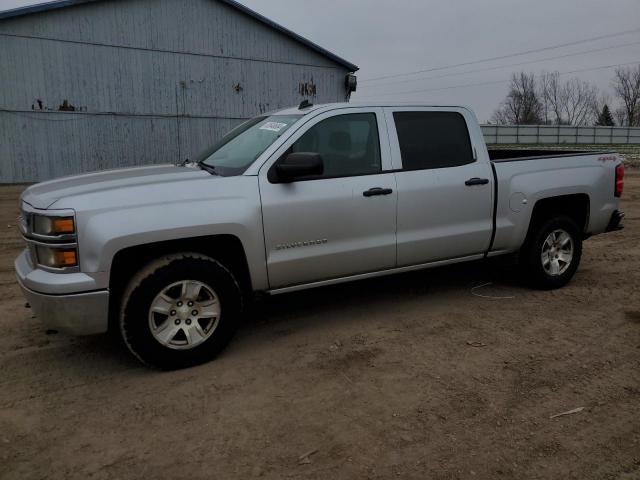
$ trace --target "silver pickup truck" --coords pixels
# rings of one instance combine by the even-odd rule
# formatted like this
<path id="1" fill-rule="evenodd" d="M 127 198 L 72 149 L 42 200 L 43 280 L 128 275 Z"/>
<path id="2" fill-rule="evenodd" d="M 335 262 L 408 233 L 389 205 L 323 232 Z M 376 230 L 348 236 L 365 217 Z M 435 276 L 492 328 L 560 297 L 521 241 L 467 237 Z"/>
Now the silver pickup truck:
<path id="1" fill-rule="evenodd" d="M 463 107 L 332 104 L 319 106 L 306 105 L 256 117 L 237 127 L 193 162 L 106 171 L 44 182 L 27 188 L 21 198 L 21 231 L 28 246 L 15 262 L 16 275 L 29 303 L 49 328 L 79 335 L 118 331 L 128 347 L 142 362 L 162 368 L 180 368 L 210 360 L 230 341 L 246 301 L 253 292 L 281 293 L 388 274 L 514 253 L 518 254 L 520 268 L 533 286 L 549 289 L 564 286 L 579 268 L 583 238 L 621 228 L 622 213 L 618 211 L 624 172 L 621 157 L 613 153 L 488 150 L 474 113 Z"/>

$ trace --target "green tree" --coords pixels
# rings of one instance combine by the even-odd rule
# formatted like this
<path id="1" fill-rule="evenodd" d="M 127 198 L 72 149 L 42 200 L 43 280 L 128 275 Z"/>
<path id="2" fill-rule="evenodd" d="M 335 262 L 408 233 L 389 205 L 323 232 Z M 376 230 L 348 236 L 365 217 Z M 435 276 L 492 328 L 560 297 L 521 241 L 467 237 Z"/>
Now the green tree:
<path id="1" fill-rule="evenodd" d="M 595 124 L 597 126 L 616 126 L 609 108 L 607 104 L 604 104 L 602 111 L 598 115 L 597 120 Z"/>

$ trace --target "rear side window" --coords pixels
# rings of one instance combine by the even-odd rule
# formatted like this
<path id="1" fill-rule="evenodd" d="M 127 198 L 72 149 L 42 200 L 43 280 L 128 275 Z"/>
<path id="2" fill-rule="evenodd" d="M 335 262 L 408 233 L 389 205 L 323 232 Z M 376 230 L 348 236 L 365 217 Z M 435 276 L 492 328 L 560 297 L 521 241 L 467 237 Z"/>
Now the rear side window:
<path id="1" fill-rule="evenodd" d="M 334 116 L 324 120 L 312 127 L 298 140 L 291 147 L 291 152 L 311 152 L 318 153 L 322 156 L 324 164 L 324 174 L 317 178 L 362 175 L 376 173 L 381 170 L 380 144 L 375 113 L 359 113 Z"/>
<path id="2" fill-rule="evenodd" d="M 468 164 L 473 162 L 472 148 L 466 123 L 462 115 L 455 112 L 420 112 L 394 112 L 394 118 L 400 146 L 403 168 L 405 170 L 431 169 L 458 166 Z"/>

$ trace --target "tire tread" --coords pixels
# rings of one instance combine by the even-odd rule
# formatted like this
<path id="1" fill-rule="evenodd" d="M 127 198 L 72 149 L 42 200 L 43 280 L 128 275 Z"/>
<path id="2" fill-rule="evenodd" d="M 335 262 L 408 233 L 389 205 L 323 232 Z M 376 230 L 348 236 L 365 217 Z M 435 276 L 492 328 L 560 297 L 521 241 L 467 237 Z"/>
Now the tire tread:
<path id="1" fill-rule="evenodd" d="M 521 249 L 520 256 L 520 262 L 521 272 L 526 282 L 533 287 L 542 290 L 549 290 L 563 287 L 573 278 L 581 260 L 582 250 L 582 239 L 580 235 L 580 229 L 569 216 L 556 214 L 544 219 L 538 219 L 531 230 Z M 571 264 L 565 273 L 556 277 L 550 276 L 544 272 L 540 261 L 539 254 L 544 240 L 550 231 L 560 227 L 565 230 L 571 235 L 574 245 L 574 256 Z"/>
<path id="2" fill-rule="evenodd" d="M 191 252 L 179 252 L 181 253 L 166 254 L 150 262 L 140 269 L 129 281 L 122 295 L 119 310 L 118 316 L 120 335 L 128 350 L 143 364 L 152 368 L 157 368 L 159 365 L 144 358 L 137 350 L 131 339 L 127 326 L 125 311 L 133 293 L 148 279 L 162 269 L 169 266 L 175 262 L 186 260 L 198 260 L 210 263 L 225 272 L 234 284 L 234 288 L 241 292 L 240 287 L 234 275 L 224 265 L 213 258 L 199 253 Z M 239 295 L 240 303 L 240 311 L 243 308 L 242 295 Z M 166 369 L 165 365 L 160 367 Z"/>

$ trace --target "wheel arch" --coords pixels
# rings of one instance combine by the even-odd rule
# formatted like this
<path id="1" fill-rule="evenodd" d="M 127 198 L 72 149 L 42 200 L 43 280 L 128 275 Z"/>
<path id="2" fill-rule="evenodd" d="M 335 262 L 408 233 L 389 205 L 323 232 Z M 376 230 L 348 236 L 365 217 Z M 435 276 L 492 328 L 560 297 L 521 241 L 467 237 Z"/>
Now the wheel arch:
<path id="1" fill-rule="evenodd" d="M 215 235 L 162 241 L 141 244 L 124 248 L 116 252 L 112 259 L 109 279 L 110 301 L 109 316 L 110 329 L 114 327 L 117 320 L 122 295 L 133 275 L 147 264 L 164 255 L 182 252 L 190 252 L 202 254 L 215 259 L 234 275 L 243 293 L 249 295 L 253 290 L 251 277 L 245 250 L 241 241 L 237 236 L 226 234 Z"/>
<path id="2" fill-rule="evenodd" d="M 589 221 L 590 207 L 590 198 L 588 194 L 584 193 L 572 194 L 548 197 L 537 200 L 532 211 L 526 236 L 526 240 L 530 238 L 535 229 L 539 224 L 556 215 L 565 215 L 573 220 L 581 231 L 586 236 Z"/>

